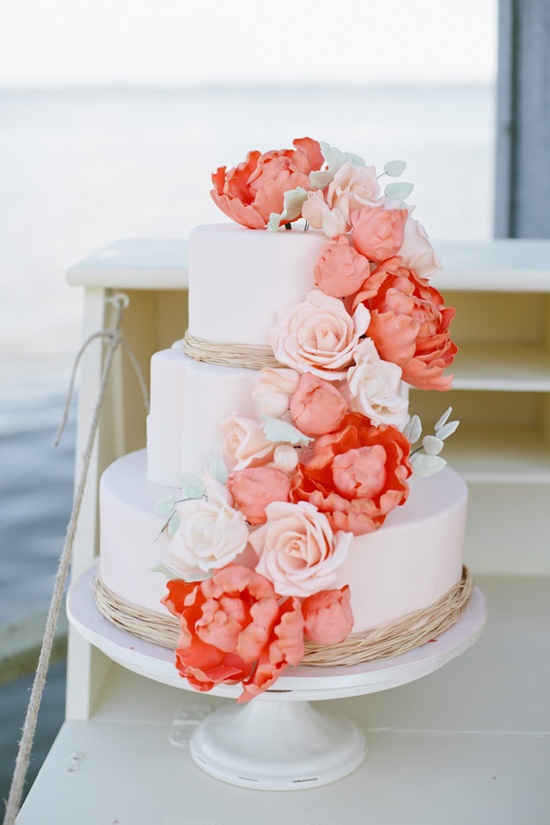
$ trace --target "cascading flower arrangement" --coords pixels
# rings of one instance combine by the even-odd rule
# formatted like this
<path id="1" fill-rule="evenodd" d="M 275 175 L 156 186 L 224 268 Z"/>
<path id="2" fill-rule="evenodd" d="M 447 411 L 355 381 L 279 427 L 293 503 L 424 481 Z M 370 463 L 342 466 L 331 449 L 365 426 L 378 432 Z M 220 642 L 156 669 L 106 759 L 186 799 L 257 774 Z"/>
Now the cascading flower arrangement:
<path id="1" fill-rule="evenodd" d="M 381 190 L 377 171 L 357 156 L 304 137 L 287 150 L 249 153 L 245 161 L 227 172 L 224 166 L 214 172 L 212 198 L 227 216 L 252 230 L 278 231 L 300 219 L 328 236 L 311 277 L 314 287 L 299 304 L 281 309 L 269 339 L 279 366 L 262 369 L 254 394 L 262 416 L 257 420 L 235 415 L 221 424 L 224 448 L 203 478 L 182 475 L 182 501 L 168 495 L 156 505 L 170 538 L 168 595 L 162 601 L 180 623 L 181 635 L 176 652 L 177 669 L 197 690 L 206 691 L 220 683 L 242 683 L 244 702 L 270 687 L 289 665 L 298 665 L 304 654 L 304 639 L 322 646 L 342 642 L 354 627 L 348 587 L 334 588 L 353 537 L 380 529 L 389 512 L 407 500 L 409 475 L 432 475 L 446 464 L 438 453 L 459 422 L 449 421 L 450 408 L 436 424 L 435 434 L 423 437 L 419 418 L 409 416 L 405 383 L 423 390 L 448 390 L 453 377 L 444 374 L 458 351 L 448 332 L 454 312 L 428 280 L 442 268 L 422 225 L 411 216 L 414 208 L 405 203 L 413 185 L 394 181 Z M 406 164 L 396 160 L 385 165 L 383 175 L 400 177 Z"/>

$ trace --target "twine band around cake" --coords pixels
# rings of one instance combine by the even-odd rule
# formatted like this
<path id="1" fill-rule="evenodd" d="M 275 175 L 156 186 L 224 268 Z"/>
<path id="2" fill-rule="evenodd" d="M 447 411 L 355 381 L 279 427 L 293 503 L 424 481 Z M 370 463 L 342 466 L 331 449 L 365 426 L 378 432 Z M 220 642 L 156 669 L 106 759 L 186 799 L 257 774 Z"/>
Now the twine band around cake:
<path id="1" fill-rule="evenodd" d="M 187 329 L 183 341 L 183 352 L 195 360 L 215 365 L 231 367 L 240 367 L 255 370 L 259 370 L 270 367 L 275 368 L 283 366 L 274 356 L 271 347 L 262 345 L 253 345 L 238 343 L 228 343 L 211 341 L 194 336 Z"/>
<path id="2" fill-rule="evenodd" d="M 472 576 L 464 566 L 461 580 L 431 606 L 411 613 L 394 622 L 364 633 L 350 635 L 344 642 L 330 645 L 319 645 L 306 641 L 306 649 L 301 664 L 315 667 L 332 666 L 351 666 L 369 661 L 397 656 L 433 640 L 458 621 L 468 603 L 474 586 Z M 120 598 L 109 589 L 99 576 L 95 583 L 95 599 L 100 612 L 110 621 L 122 629 L 143 640 L 171 649 L 176 649 L 181 632 L 178 621 L 173 617 L 132 604 Z"/>

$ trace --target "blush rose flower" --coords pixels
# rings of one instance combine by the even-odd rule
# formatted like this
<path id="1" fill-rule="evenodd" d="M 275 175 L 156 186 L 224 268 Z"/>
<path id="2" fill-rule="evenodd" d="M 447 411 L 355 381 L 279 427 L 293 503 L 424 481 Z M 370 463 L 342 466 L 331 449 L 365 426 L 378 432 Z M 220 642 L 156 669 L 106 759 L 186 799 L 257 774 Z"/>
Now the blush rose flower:
<path id="1" fill-rule="evenodd" d="M 227 462 L 231 470 L 241 470 L 247 467 L 265 466 L 273 460 L 275 449 L 277 445 L 267 440 L 263 430 L 262 424 L 257 421 L 234 414 L 219 425 L 224 439 L 222 446 L 222 455 Z"/>
<path id="2" fill-rule="evenodd" d="M 326 588 L 335 581 L 338 571 L 346 560 L 352 538 L 351 534 L 340 531 L 334 534 L 326 517 L 308 502 L 293 503 L 273 502 L 266 507 L 267 521 L 250 535 L 250 543 L 260 559 L 255 569 L 272 583 L 278 594 L 305 597 Z"/>
<path id="3" fill-rule="evenodd" d="M 451 365 L 458 349 L 450 337 L 449 326 L 455 314 L 455 309 L 444 307 L 444 298 L 427 281 L 402 265 L 401 258 L 397 256 L 385 262 L 371 276 L 379 280 L 379 286 L 375 295 L 368 295 L 362 290 L 355 296 L 353 306 L 363 302 L 372 314 L 367 333 L 373 340 L 380 357 L 401 367 L 403 380 L 420 390 L 449 390 L 453 376 L 444 376 L 444 370 Z"/>
<path id="4" fill-rule="evenodd" d="M 279 469 L 271 467 L 258 467 L 241 470 L 233 473 L 229 476 L 227 484 L 237 509 L 243 514 L 248 522 L 253 525 L 263 524 L 266 520 L 266 508 L 272 501 L 288 501 L 290 486 L 290 481 L 287 475 Z"/>
<path id="5" fill-rule="evenodd" d="M 326 244 L 321 250 L 320 255 L 314 270 L 315 284 L 325 293 L 337 298 L 342 298 L 350 296 L 357 292 L 371 272 L 369 261 L 354 248 L 345 235 L 341 235 L 334 240 Z"/>
<path id="6" fill-rule="evenodd" d="M 288 368 L 265 368 L 261 370 L 259 380 L 252 394 L 254 399 L 260 401 L 260 413 L 267 417 L 281 417 L 288 411 L 291 396 L 295 392 L 301 375 L 295 370 Z"/>
<path id="7" fill-rule="evenodd" d="M 442 265 L 430 242 L 424 227 L 410 215 L 405 225 L 403 243 L 397 253 L 403 260 L 404 266 L 414 271 L 423 278 L 429 278 L 435 275 L 442 269 Z"/>
<path id="8" fill-rule="evenodd" d="M 345 378 L 347 366 L 350 364 L 360 336 L 364 334 L 369 322 L 369 316 L 364 306 L 359 304 L 352 317 L 347 311 L 342 301 L 326 294 L 320 290 L 313 290 L 307 294 L 304 302 L 284 308 L 278 312 L 278 322 L 270 332 L 270 341 L 275 355 L 278 361 L 302 372 L 310 372 L 326 380 L 339 380 Z"/>
<path id="9" fill-rule="evenodd" d="M 376 169 L 372 166 L 357 166 L 347 161 L 337 171 L 324 193 L 311 192 L 302 208 L 302 215 L 315 228 L 321 228 L 330 238 L 348 232 L 352 229 L 351 214 L 366 205 L 375 202 L 380 195 L 380 187 L 377 180 Z"/>
<path id="10" fill-rule="evenodd" d="M 379 529 L 389 512 L 406 501 L 408 494 L 407 480 L 412 471 L 409 459 L 410 444 L 403 434 L 391 425 L 373 426 L 366 417 L 357 413 L 349 413 L 344 419 L 338 431 L 320 437 L 315 442 L 313 455 L 308 461 L 299 464 L 291 480 L 290 501 L 308 501 L 325 514 L 334 530 L 343 530 L 359 536 Z"/>
<path id="11" fill-rule="evenodd" d="M 297 388 L 291 399 L 290 410 L 293 419 L 299 430 L 309 436 L 315 437 L 337 429 L 348 410 L 348 406 L 343 396 L 336 387 L 311 373 L 303 373 Z"/>
<path id="12" fill-rule="evenodd" d="M 321 591 L 305 599 L 302 604 L 302 611 L 304 618 L 304 637 L 317 644 L 325 645 L 341 643 L 346 639 L 353 627 L 354 619 L 350 603 L 350 589 L 346 584 L 343 588 Z"/>
<path id="13" fill-rule="evenodd" d="M 282 602 L 270 582 L 257 573 L 239 565 L 229 565 L 214 573 L 211 578 L 199 583 L 188 583 L 176 580 L 168 582 L 168 593 L 162 601 L 171 613 L 179 619 L 181 632 L 176 651 L 176 666 L 180 674 L 198 691 L 208 691 L 220 683 L 233 684 L 240 681 L 244 689 L 237 702 L 245 702 L 264 691 L 275 682 L 288 665 L 298 665 L 303 655 L 303 619 L 299 599 L 289 598 Z"/>
<path id="14" fill-rule="evenodd" d="M 178 572 L 187 577 L 203 576 L 213 570 L 231 563 L 246 547 L 248 540 L 248 528 L 244 515 L 232 506 L 233 500 L 226 487 L 212 477 L 206 484 L 206 498 L 184 501 L 177 504 L 176 510 L 180 518 L 179 527 L 169 542 L 169 562 Z"/>
<path id="15" fill-rule="evenodd" d="M 247 160 L 226 172 L 226 167 L 220 167 L 212 176 L 213 188 L 211 195 L 216 204 L 226 215 L 240 224 L 252 229 L 264 229 L 268 223 L 271 213 L 283 213 L 284 194 L 299 187 L 305 190 L 310 190 L 309 172 L 319 170 L 325 162 L 318 142 L 307 137 L 293 140 L 294 149 L 267 152 L 263 154 L 257 151 L 248 153 Z"/>
<path id="16" fill-rule="evenodd" d="M 371 261 L 381 262 L 395 255 L 403 245 L 404 229 L 408 216 L 408 209 L 394 209 L 386 208 L 382 205 L 378 206 L 366 205 L 351 215 L 352 231 L 352 241 L 357 251 Z"/>
<path id="17" fill-rule="evenodd" d="M 344 393 L 349 399 L 349 405 L 351 409 L 364 415 L 375 425 L 392 424 L 401 430 L 409 420 L 407 396 L 402 394 L 401 375 L 401 368 L 395 364 L 381 359 L 371 338 L 364 338 L 354 352 L 355 364 L 349 368 L 347 376 L 347 389 Z"/>
<path id="18" fill-rule="evenodd" d="M 313 192 L 309 192 L 307 198 L 302 206 L 302 217 L 314 228 L 321 229 L 328 238 L 335 238 L 349 231 L 345 217 L 336 209 L 331 209 L 327 204 L 323 192 L 317 190 Z"/>

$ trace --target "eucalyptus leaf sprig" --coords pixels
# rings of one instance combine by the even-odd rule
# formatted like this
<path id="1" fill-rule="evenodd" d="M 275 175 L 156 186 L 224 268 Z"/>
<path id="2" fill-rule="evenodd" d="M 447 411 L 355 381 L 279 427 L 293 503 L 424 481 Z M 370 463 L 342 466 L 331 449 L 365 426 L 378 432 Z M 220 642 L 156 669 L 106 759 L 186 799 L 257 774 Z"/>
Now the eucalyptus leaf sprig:
<path id="1" fill-rule="evenodd" d="M 423 437 L 420 445 L 411 451 L 410 460 L 415 475 L 425 478 L 440 472 L 448 462 L 439 455 L 444 445 L 444 440 L 454 433 L 459 425 L 459 420 L 448 421 L 453 407 L 449 407 L 435 424 L 434 429 L 435 435 L 427 435 Z M 412 446 L 422 438 L 422 424 L 419 417 L 415 414 L 405 427 L 403 433 Z"/>
<path id="2" fill-rule="evenodd" d="M 153 507 L 153 511 L 158 515 L 167 516 L 156 538 L 157 540 L 166 529 L 169 536 L 175 535 L 181 523 L 180 517 L 176 505 L 186 500 L 197 500 L 206 496 L 206 485 L 204 480 L 197 475 L 184 473 L 179 476 L 179 481 L 183 497 L 177 500 L 173 494 L 167 494 L 157 501 Z M 229 475 L 227 467 L 221 458 L 215 456 L 211 461 L 208 469 L 213 478 L 225 485 Z"/>

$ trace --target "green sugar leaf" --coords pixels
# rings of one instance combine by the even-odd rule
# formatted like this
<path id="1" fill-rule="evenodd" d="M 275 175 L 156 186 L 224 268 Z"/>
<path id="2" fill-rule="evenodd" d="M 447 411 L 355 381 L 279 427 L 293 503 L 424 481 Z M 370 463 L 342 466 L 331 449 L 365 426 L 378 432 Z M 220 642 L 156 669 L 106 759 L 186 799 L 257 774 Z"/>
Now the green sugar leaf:
<path id="1" fill-rule="evenodd" d="M 266 417 L 263 428 L 266 439 L 273 443 L 289 443 L 295 445 L 300 444 L 305 446 L 314 439 L 305 435 L 295 427 L 289 423 L 277 418 L 272 418 Z"/>
<path id="2" fill-rule="evenodd" d="M 385 164 L 384 170 L 388 176 L 393 177 L 398 177 L 404 172 L 407 165 L 405 161 L 398 160 L 392 161 Z"/>
<path id="3" fill-rule="evenodd" d="M 394 198 L 400 200 L 405 200 L 412 192 L 414 188 L 414 184 L 403 182 L 397 182 L 386 185 L 384 192 L 388 198 Z"/>
<path id="4" fill-rule="evenodd" d="M 210 462 L 209 469 L 211 473 L 220 483 L 225 485 L 228 479 L 228 469 L 226 465 L 220 457 L 216 457 Z"/>
<path id="5" fill-rule="evenodd" d="M 181 519 L 178 513 L 174 512 L 168 522 L 167 531 L 170 536 L 174 536 L 178 529 L 181 523 Z"/>
<path id="6" fill-rule="evenodd" d="M 197 476 L 190 474 L 180 474 L 179 479 L 183 494 L 188 499 L 193 499 L 193 500 L 202 498 L 205 492 L 205 487 L 203 481 Z"/>
<path id="7" fill-rule="evenodd" d="M 411 463 L 413 467 L 414 474 L 420 477 L 427 478 L 437 473 L 445 467 L 447 462 L 439 456 L 433 456 L 417 453 L 411 457 Z"/>
<path id="8" fill-rule="evenodd" d="M 156 502 L 153 507 L 153 511 L 158 515 L 167 515 L 171 513 L 174 509 L 175 505 L 175 499 L 173 495 L 167 494 Z"/>

